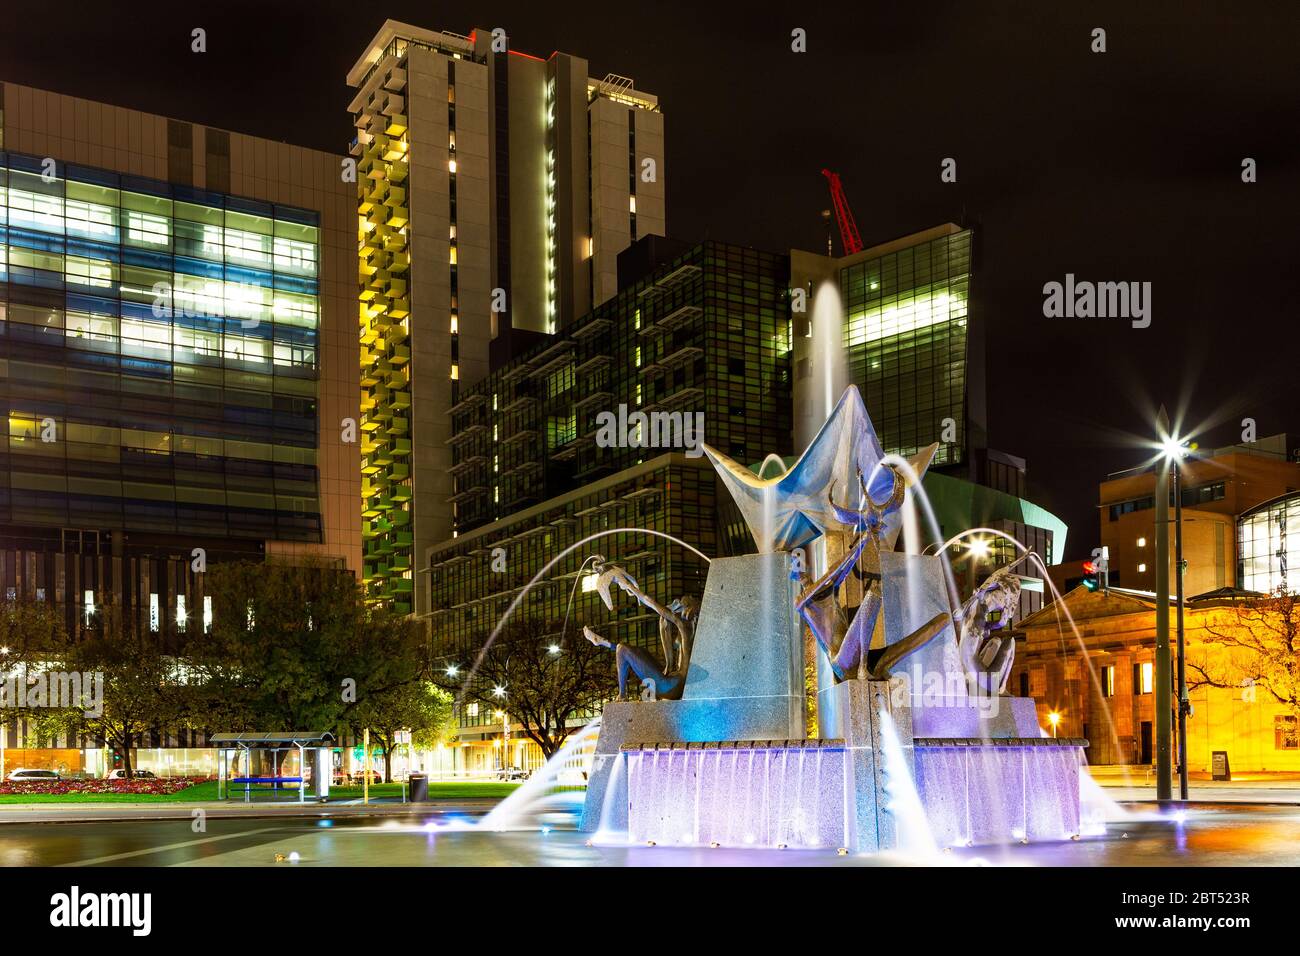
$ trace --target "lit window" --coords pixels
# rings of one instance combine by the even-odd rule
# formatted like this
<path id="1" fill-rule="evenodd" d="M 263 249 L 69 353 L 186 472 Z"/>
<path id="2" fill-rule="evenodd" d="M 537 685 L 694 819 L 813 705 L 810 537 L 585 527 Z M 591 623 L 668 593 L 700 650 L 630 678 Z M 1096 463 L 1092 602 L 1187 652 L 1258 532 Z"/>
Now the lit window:
<path id="1" fill-rule="evenodd" d="M 453 334 L 457 334 L 459 330 L 458 327 L 458 315 L 452 313 L 450 321 L 450 332 Z"/>
<path id="2" fill-rule="evenodd" d="M 1275 737 L 1275 749 L 1284 750 L 1300 750 L 1300 719 L 1293 715 L 1278 715 L 1274 717 Z"/>
<path id="3" fill-rule="evenodd" d="M 1146 547 L 1146 541 L 1145 537 L 1139 537 L 1136 543 L 1137 547 L 1142 548 Z"/>
<path id="4" fill-rule="evenodd" d="M 1145 573 L 1147 569 L 1147 565 L 1144 563 L 1142 563 L 1137 566 L 1138 573 Z"/>
<path id="5" fill-rule="evenodd" d="M 450 159 L 448 163 L 449 172 L 453 174 L 457 172 L 457 163 L 455 159 Z"/>
<path id="6" fill-rule="evenodd" d="M 83 593 L 83 603 L 84 623 L 89 626 L 95 612 L 94 594 L 92 590 L 85 590 Z"/>
<path id="7" fill-rule="evenodd" d="M 1145 695 L 1153 693 L 1154 670 L 1154 666 L 1152 662 L 1143 662 L 1138 667 L 1138 693 Z"/>
<path id="8" fill-rule="evenodd" d="M 160 602 L 158 593 L 150 593 L 150 631 L 157 632 L 160 628 Z"/>
<path id="9" fill-rule="evenodd" d="M 210 632 L 213 619 L 212 600 L 208 595 L 203 598 L 203 628 L 205 633 Z"/>
<path id="10" fill-rule="evenodd" d="M 597 585 L 599 576 L 594 573 L 583 576 L 581 584 L 582 590 L 585 593 L 594 591 Z"/>
<path id="11" fill-rule="evenodd" d="M 636 196 L 632 194 L 629 198 L 630 202 L 629 204 L 630 212 L 634 214 L 636 213 Z"/>
<path id="12" fill-rule="evenodd" d="M 451 372 L 450 376 L 452 380 L 458 380 L 459 376 L 459 368 L 458 364 L 453 364 L 451 367 Z"/>
<path id="13" fill-rule="evenodd" d="M 452 244 L 449 249 L 449 263 L 453 265 L 457 265 L 457 248 L 455 244 Z"/>
<path id="14" fill-rule="evenodd" d="M 466 716 L 474 718 L 478 717 L 479 711 L 479 702 L 470 702 L 466 708 Z"/>
<path id="15" fill-rule="evenodd" d="M 188 616 L 186 602 L 186 598 L 183 594 L 178 594 L 176 600 L 176 621 L 178 626 L 181 630 L 185 629 Z"/>
<path id="16" fill-rule="evenodd" d="M 1105 697 L 1110 697 L 1114 696 L 1115 690 L 1115 669 L 1114 665 L 1107 665 L 1100 668 L 1099 673 L 1099 678 L 1101 686 L 1101 694 Z"/>

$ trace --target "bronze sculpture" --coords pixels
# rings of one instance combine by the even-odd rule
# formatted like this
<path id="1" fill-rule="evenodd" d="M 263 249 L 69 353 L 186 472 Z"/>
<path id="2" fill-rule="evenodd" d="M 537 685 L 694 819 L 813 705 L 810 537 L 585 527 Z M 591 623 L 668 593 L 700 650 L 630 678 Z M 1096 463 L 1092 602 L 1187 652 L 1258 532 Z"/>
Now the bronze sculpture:
<path id="1" fill-rule="evenodd" d="M 880 554 L 889 518 L 902 507 L 908 483 L 894 466 L 882 466 L 893 479 L 890 491 L 884 502 L 875 502 L 860 471 L 857 477 L 865 507 L 860 511 L 835 504 L 832 487 L 828 492 L 828 502 L 836 520 L 854 531 L 854 541 L 842 557 L 814 582 L 805 571 L 799 571 L 799 579 L 804 585 L 795 602 L 795 607 L 827 655 L 837 680 L 856 678 L 886 679 L 898 662 L 939 635 L 951 620 L 949 613 L 940 613 L 912 633 L 876 652 L 869 649 L 883 601 L 881 585 Z M 863 600 L 846 624 L 840 605 L 840 590 L 852 574 L 864 584 Z"/>
<path id="2" fill-rule="evenodd" d="M 614 610 L 610 587 L 613 583 L 659 616 L 659 633 L 664 659 L 663 667 L 645 650 L 624 643 L 614 644 L 588 626 L 583 627 L 584 637 L 596 646 L 610 648 L 615 652 L 620 699 L 626 699 L 628 674 L 634 674 L 643 689 L 642 699 L 653 700 L 659 699 L 676 700 L 681 698 L 689 665 L 695 625 L 699 605 L 695 597 L 683 596 L 664 607 L 644 592 L 633 578 L 620 566 L 597 563 L 599 575 L 596 588 L 608 609 Z"/>
<path id="3" fill-rule="evenodd" d="M 1009 628 L 1018 605 L 1021 588 L 1020 576 L 1011 571 L 1023 558 L 998 570 L 976 588 L 964 606 L 959 652 L 971 695 L 1004 695 L 1014 660 L 1015 639 L 1001 636 Z"/>

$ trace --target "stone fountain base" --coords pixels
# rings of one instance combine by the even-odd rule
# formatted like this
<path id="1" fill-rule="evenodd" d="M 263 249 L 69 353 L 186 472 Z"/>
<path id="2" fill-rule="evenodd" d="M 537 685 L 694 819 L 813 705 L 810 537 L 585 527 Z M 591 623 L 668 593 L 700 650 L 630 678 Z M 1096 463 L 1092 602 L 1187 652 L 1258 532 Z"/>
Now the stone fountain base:
<path id="1" fill-rule="evenodd" d="M 783 739 L 682 741 L 669 731 L 708 714 L 695 714 L 690 701 L 607 704 L 581 827 L 626 832 L 630 841 L 686 845 L 822 847 L 841 846 L 860 853 L 914 846 L 919 836 L 943 846 L 1070 838 L 1080 833 L 1080 777 L 1086 740 L 1046 738 L 1038 728 L 1032 700 L 1025 698 L 955 699 L 939 705 L 914 706 L 905 682 L 849 680 L 823 692 L 834 695 L 832 738 L 816 740 Z M 919 826 L 930 835 L 903 832 Z"/>

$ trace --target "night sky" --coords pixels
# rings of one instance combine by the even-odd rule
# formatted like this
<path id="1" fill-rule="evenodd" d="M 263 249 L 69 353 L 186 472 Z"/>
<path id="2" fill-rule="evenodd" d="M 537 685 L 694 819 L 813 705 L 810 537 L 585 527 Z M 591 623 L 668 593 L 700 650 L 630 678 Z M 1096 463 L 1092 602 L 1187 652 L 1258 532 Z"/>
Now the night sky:
<path id="1" fill-rule="evenodd" d="M 1300 8 L 1294 3 L 1078 3 L 618 4 L 228 1 L 185 12 L 181 5 L 119 2 L 8 8 L 0 35 L 0 78 L 341 153 L 352 136 L 345 73 L 386 17 L 460 33 L 502 25 L 516 49 L 544 56 L 556 49 L 587 57 L 594 77 L 617 71 L 659 97 L 666 116 L 669 231 L 685 240 L 712 237 L 776 250 L 825 248 L 823 165 L 840 171 L 866 245 L 953 220 L 978 227 L 980 256 L 975 281 L 988 326 L 990 445 L 1028 459 L 1031 496 L 1071 524 L 1069 558 L 1085 555 L 1097 543 L 1096 482 L 1144 460 L 1156 404 L 1164 401 L 1206 447 L 1240 441 L 1241 418 L 1255 418 L 1260 437 L 1289 430 L 1300 448 L 1295 286 L 1300 215 Z M 1138 330 L 1122 319 L 1044 319 L 1042 286 L 1068 273 L 1084 280 L 1152 282 L 1152 325 Z M 191 28 L 207 29 L 208 53 L 190 53 Z M 957 159 L 958 183 L 939 182 L 942 158 Z M 806 29 L 808 52 L 791 53 L 791 30 Z M 1240 181 L 1245 156 L 1258 162 L 1258 183 Z M 1107 53 L 1090 52 L 1095 27 L 1105 28 Z"/>

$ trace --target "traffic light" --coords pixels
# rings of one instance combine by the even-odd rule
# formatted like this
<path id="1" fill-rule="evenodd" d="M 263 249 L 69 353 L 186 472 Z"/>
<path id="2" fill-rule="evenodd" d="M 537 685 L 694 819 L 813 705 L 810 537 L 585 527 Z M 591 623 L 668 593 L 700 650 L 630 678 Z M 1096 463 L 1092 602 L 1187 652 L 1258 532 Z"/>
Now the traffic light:
<path id="1" fill-rule="evenodd" d="M 1096 591 L 1099 586 L 1099 573 L 1096 564 L 1091 561 L 1085 561 L 1082 566 L 1084 577 L 1082 582 L 1084 587 L 1091 591 Z"/>

